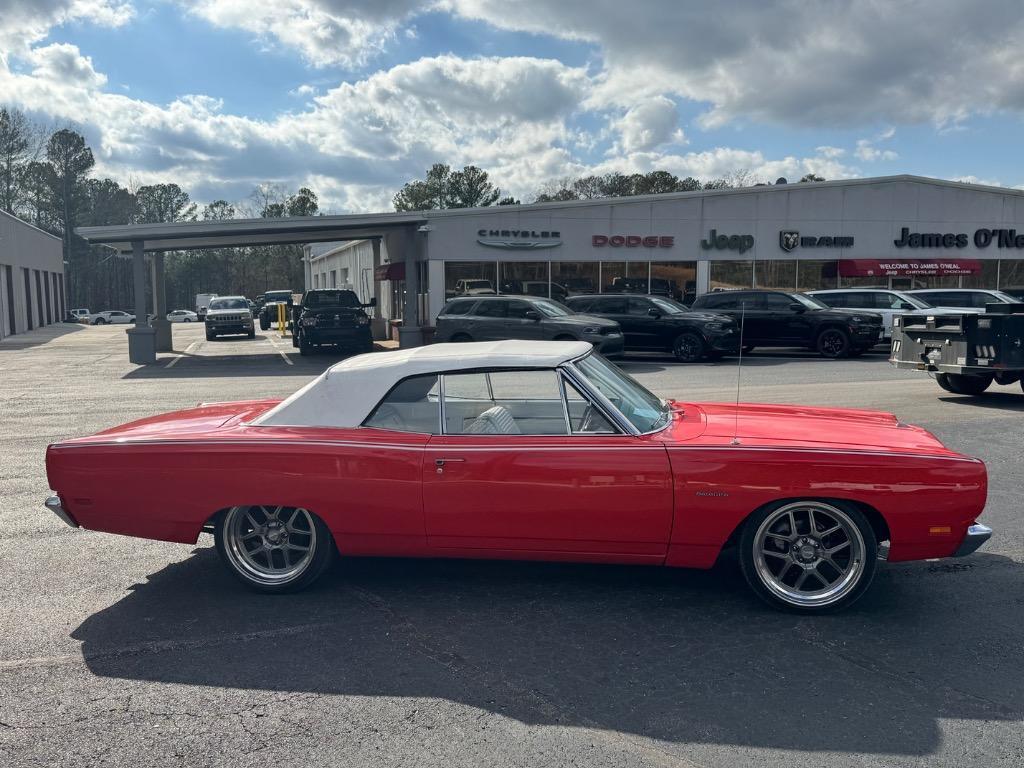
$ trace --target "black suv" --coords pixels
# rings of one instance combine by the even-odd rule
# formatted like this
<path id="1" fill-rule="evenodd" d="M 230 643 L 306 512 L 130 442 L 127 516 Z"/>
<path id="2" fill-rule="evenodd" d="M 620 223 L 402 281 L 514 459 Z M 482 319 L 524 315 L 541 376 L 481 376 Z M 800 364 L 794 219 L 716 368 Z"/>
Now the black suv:
<path id="1" fill-rule="evenodd" d="M 806 347 L 828 358 L 838 358 L 859 355 L 877 344 L 882 328 L 882 316 L 869 312 L 831 308 L 814 298 L 803 294 L 769 290 L 730 290 L 703 294 L 695 299 L 692 308 L 728 315 L 738 321 L 744 316 L 743 341 L 745 353 L 756 347 Z"/>
<path id="2" fill-rule="evenodd" d="M 292 315 L 293 295 L 291 290 L 275 290 L 265 292 L 262 305 L 258 309 L 260 326 L 261 330 L 267 330 L 274 324 L 278 322 L 278 305 L 283 303 L 286 307 L 286 318 L 290 320 Z"/>
<path id="3" fill-rule="evenodd" d="M 733 319 L 725 315 L 688 310 L 685 306 L 665 297 L 653 295 L 629 296 L 612 294 L 569 297 L 565 302 L 573 311 L 583 312 L 616 321 L 623 330 L 626 351 L 670 351 L 681 362 L 695 362 L 705 358 L 716 358 L 739 351 L 739 326 Z"/>
<path id="4" fill-rule="evenodd" d="M 310 354 L 316 347 L 328 345 L 355 352 L 370 352 L 374 348 L 369 317 L 364 310 L 377 304 L 375 299 L 364 305 L 353 291 L 337 289 L 313 289 L 303 295 L 301 305 L 294 308 L 293 346 L 298 347 L 302 355 Z"/>
<path id="5" fill-rule="evenodd" d="M 562 304 L 547 298 L 496 295 L 488 296 L 457 298 L 449 301 L 439 314 L 436 325 L 435 340 L 441 342 L 491 341 L 504 339 L 579 340 L 590 342 L 597 350 L 606 355 L 618 355 L 623 351 L 623 337 L 618 324 L 603 318 L 573 313 Z"/>

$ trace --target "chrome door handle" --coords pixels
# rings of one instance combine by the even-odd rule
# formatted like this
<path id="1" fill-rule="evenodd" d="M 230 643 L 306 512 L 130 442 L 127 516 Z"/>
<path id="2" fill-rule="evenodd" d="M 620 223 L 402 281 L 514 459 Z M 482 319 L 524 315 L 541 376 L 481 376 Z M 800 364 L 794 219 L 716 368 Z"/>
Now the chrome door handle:
<path id="1" fill-rule="evenodd" d="M 461 463 L 466 460 L 462 458 L 437 458 L 435 460 L 436 472 L 439 474 L 443 473 L 443 469 L 446 463 Z"/>

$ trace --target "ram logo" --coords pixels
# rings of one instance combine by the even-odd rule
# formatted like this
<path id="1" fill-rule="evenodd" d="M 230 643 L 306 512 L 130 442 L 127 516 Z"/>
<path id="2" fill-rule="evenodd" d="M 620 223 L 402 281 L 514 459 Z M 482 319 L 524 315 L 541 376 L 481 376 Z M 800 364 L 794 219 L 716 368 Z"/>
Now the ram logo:
<path id="1" fill-rule="evenodd" d="M 780 231 L 779 238 L 780 247 L 787 252 L 793 251 L 800 244 L 800 236 L 798 231 Z"/>

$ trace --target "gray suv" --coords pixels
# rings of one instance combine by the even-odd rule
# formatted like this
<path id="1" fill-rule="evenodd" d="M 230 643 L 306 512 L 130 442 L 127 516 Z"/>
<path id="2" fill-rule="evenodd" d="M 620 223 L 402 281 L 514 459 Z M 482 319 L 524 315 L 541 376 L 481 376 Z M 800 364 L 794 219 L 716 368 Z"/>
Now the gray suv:
<path id="1" fill-rule="evenodd" d="M 509 295 L 456 298 L 449 301 L 438 316 L 435 337 L 437 342 L 461 342 L 512 339 L 556 340 L 580 340 L 590 342 L 603 355 L 620 355 L 623 351 L 623 336 L 618 323 L 598 317 L 574 313 L 563 305 L 546 298 L 515 295 Z"/>

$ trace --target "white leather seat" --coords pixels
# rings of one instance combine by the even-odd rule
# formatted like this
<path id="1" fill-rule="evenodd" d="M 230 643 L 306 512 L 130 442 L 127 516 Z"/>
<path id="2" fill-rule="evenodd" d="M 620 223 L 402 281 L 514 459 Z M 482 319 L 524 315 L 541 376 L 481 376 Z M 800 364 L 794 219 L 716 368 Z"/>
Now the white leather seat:
<path id="1" fill-rule="evenodd" d="M 522 434 L 510 412 L 502 406 L 496 405 L 480 414 L 469 426 L 465 431 L 466 434 Z"/>

